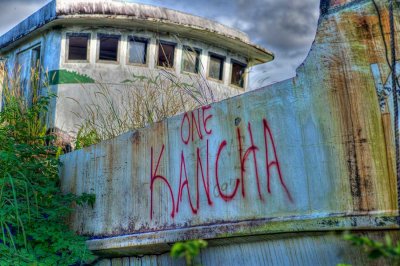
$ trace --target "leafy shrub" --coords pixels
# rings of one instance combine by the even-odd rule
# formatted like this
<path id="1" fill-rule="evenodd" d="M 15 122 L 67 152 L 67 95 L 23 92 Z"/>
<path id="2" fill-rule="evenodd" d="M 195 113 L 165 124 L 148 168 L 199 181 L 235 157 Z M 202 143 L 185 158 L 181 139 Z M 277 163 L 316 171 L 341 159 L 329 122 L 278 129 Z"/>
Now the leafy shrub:
<path id="1" fill-rule="evenodd" d="M 384 243 L 377 241 L 373 240 L 366 236 L 359 236 L 347 233 L 344 235 L 344 239 L 350 242 L 356 246 L 362 247 L 368 255 L 369 258 L 372 259 L 385 258 L 391 260 L 393 265 L 400 265 L 400 242 L 393 244 L 391 238 L 387 235 Z"/>
<path id="2" fill-rule="evenodd" d="M 68 228 L 67 221 L 74 204 L 93 204 L 94 196 L 86 194 L 81 196 L 77 196 L 70 194 L 61 194 L 58 172 L 59 160 L 58 161 L 59 148 L 45 145 L 49 137 L 45 135 L 46 130 L 45 117 L 49 103 L 53 95 L 39 95 L 37 87 L 35 85 L 31 104 L 26 102 L 18 87 L 13 87 L 11 81 L 5 81 L 3 88 L 3 105 L 0 115 L 0 265 L 72 265 L 92 259 L 93 255 L 88 250 L 85 244 L 85 238 L 77 235 Z"/>
<path id="3" fill-rule="evenodd" d="M 172 258 L 176 259 L 184 257 L 186 262 L 186 265 L 190 266 L 194 265 L 194 261 L 195 257 L 199 255 L 201 249 L 207 247 L 207 242 L 203 240 L 191 240 L 191 241 L 175 243 L 172 248 L 170 253 Z"/>
<path id="4" fill-rule="evenodd" d="M 101 141 L 101 139 L 97 130 L 93 128 L 89 125 L 89 126 L 82 125 L 79 130 L 77 136 L 75 145 L 75 149 L 81 149 L 97 143 Z"/>

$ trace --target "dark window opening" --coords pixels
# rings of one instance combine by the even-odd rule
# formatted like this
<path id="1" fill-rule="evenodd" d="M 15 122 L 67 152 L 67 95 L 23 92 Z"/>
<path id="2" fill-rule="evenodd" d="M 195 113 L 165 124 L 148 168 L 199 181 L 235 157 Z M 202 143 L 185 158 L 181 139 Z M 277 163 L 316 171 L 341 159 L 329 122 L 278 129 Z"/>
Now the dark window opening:
<path id="1" fill-rule="evenodd" d="M 167 43 L 161 42 L 159 43 L 158 60 L 158 66 L 166 67 L 168 68 L 172 68 L 174 65 L 174 58 L 175 46 L 176 45 Z"/>
<path id="2" fill-rule="evenodd" d="M 215 79 L 219 80 L 223 80 L 223 72 L 224 58 L 220 56 L 212 54 L 210 54 L 210 60 L 209 73 L 209 77 Z"/>
<path id="3" fill-rule="evenodd" d="M 32 49 L 32 67 L 33 71 L 31 72 L 38 74 L 41 69 L 41 46 L 38 46 Z"/>
<path id="4" fill-rule="evenodd" d="M 118 46 L 120 38 L 120 36 L 116 35 L 99 35 L 99 43 L 100 41 L 99 48 L 99 60 L 110 61 L 118 61 Z"/>
<path id="5" fill-rule="evenodd" d="M 68 45 L 69 43 L 68 50 L 68 60 L 87 60 L 88 50 L 88 44 L 90 36 L 89 34 L 69 34 L 71 35 L 67 35 L 68 39 Z"/>
<path id="6" fill-rule="evenodd" d="M 244 86 L 244 81 L 245 75 L 246 65 L 236 62 L 232 61 L 232 72 L 231 83 L 235 85 L 243 88 Z"/>
<path id="7" fill-rule="evenodd" d="M 189 47 L 184 47 L 183 52 L 183 62 L 182 69 L 184 72 L 197 73 L 199 72 L 200 55 L 200 51 L 198 49 L 194 49 Z"/>
<path id="8" fill-rule="evenodd" d="M 148 40 L 146 39 L 136 38 L 132 37 L 129 41 L 129 63 L 136 64 L 146 64 L 147 60 L 147 50 Z"/>

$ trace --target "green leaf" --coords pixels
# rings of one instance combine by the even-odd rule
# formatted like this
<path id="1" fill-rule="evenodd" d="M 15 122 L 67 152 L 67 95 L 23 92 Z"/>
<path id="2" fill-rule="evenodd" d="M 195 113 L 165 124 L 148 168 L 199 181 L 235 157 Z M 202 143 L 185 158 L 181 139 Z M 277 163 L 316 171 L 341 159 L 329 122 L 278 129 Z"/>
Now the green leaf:
<path id="1" fill-rule="evenodd" d="M 376 259 L 382 256 L 383 255 L 382 251 L 378 249 L 373 249 L 375 250 L 370 251 L 368 255 L 368 257 L 372 259 Z"/>

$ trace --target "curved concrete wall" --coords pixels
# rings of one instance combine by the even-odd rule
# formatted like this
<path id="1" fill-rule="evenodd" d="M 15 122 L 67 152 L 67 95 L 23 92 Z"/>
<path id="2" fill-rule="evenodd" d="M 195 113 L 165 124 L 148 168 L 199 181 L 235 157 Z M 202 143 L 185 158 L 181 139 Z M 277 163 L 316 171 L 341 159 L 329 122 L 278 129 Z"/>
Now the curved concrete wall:
<path id="1" fill-rule="evenodd" d="M 321 238 L 310 236 L 310 232 L 357 230 L 383 231 L 397 228 L 398 208 L 396 182 L 394 171 L 394 147 L 390 108 L 381 109 L 379 91 L 380 78 L 389 75 L 384 55 L 385 51 L 375 10 L 371 1 L 356 1 L 350 5 L 345 5 L 321 17 L 315 42 L 304 64 L 300 67 L 296 78 L 254 91 L 174 117 L 148 127 L 64 156 L 61 170 L 64 191 L 95 193 L 97 197 L 94 208 L 86 207 L 74 213 L 72 225 L 77 232 L 94 237 L 87 243 L 96 252 L 117 257 L 133 255 L 160 254 L 169 250 L 169 243 L 196 238 L 208 239 L 216 245 L 233 244 L 225 248 L 232 254 L 224 265 L 252 265 L 253 260 L 240 261 L 238 254 L 245 248 L 233 240 L 249 242 L 262 240 L 261 244 L 254 244 L 254 256 L 260 256 L 260 264 L 269 262 L 264 256 L 274 256 L 276 265 L 284 265 L 295 260 L 296 253 L 269 253 L 279 245 L 299 251 L 304 257 L 298 264 L 322 264 L 320 256 L 326 256 L 336 263 L 339 258 L 352 263 L 364 264 L 362 256 L 347 260 L 355 251 L 344 244 L 343 248 L 338 236 L 325 246 L 318 244 Z M 213 265 L 222 249 L 213 247 L 202 258 L 203 265 Z M 382 12 L 384 37 L 388 38 L 387 12 Z M 291 246 L 283 239 L 288 235 L 297 243 Z M 313 243 L 302 253 L 303 241 Z M 273 235 L 280 240 L 276 242 L 262 238 Z M 151 263 L 154 257 L 144 256 L 142 262 Z M 262 250 L 261 246 L 270 244 L 272 249 Z M 316 253 L 312 250 L 317 247 L 322 249 Z M 400 28 L 396 23 L 396 36 Z"/>

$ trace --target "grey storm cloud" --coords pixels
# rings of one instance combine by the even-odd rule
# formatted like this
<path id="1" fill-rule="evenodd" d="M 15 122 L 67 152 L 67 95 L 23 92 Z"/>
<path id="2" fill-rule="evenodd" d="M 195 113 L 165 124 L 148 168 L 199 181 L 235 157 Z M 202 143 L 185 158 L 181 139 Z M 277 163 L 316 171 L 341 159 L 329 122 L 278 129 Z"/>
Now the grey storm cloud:
<path id="1" fill-rule="evenodd" d="M 314 38 L 319 11 L 319 0 L 193 0 L 189 1 L 183 0 L 130 0 L 132 1 L 175 9 L 215 20 L 232 27 L 237 28 L 247 33 L 252 41 L 274 52 L 275 56 L 275 61 L 254 68 L 250 76 L 252 89 L 294 76 L 296 67 L 301 64 L 308 52 Z M 0 0 L 0 35 L 49 1 L 45 0 Z"/>
<path id="2" fill-rule="evenodd" d="M 237 28 L 247 33 L 250 37 L 252 41 L 274 52 L 275 56 L 275 60 L 270 63 L 255 67 L 251 73 L 250 78 L 251 87 L 255 88 L 289 78 L 295 75 L 296 68 L 302 63 L 308 52 L 315 36 L 316 29 L 319 12 L 319 0 L 208 0 L 192 0 L 189 5 L 183 1 L 169 0 L 139 0 L 139 2 L 158 5 L 173 8 L 212 19 L 232 27 Z"/>
<path id="3" fill-rule="evenodd" d="M 6 32 L 25 18 L 35 11 L 48 2 L 47 0 L 0 0 L 0 35 Z"/>
<path id="4" fill-rule="evenodd" d="M 251 26 L 247 32 L 252 38 L 269 45 L 272 49 L 287 50 L 296 49 L 305 45 L 314 37 L 316 23 L 318 16 L 318 1 L 312 0 L 293 1 L 283 0 L 278 1 L 274 0 L 253 0 L 252 5 L 248 5 L 248 2 L 244 0 L 237 0 L 238 4 L 238 16 L 241 20 L 248 21 Z M 240 23 L 236 26 L 240 27 Z M 255 6 L 258 8 L 251 8 Z"/>

